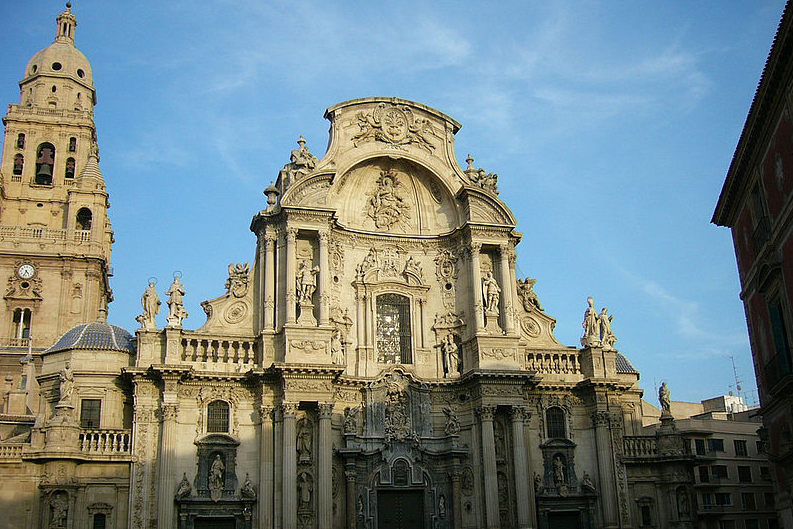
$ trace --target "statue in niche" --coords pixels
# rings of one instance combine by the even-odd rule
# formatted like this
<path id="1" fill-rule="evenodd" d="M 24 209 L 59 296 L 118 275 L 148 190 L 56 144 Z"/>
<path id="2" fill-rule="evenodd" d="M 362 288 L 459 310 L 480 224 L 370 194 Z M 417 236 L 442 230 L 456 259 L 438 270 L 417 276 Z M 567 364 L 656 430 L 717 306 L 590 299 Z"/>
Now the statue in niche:
<path id="1" fill-rule="evenodd" d="M 353 407 L 347 407 L 344 412 L 344 433 L 357 433 L 358 429 L 358 420 L 357 416 L 361 409 L 361 406 L 357 406 Z"/>
<path id="2" fill-rule="evenodd" d="M 493 425 L 494 431 L 494 435 L 495 451 L 497 458 L 501 459 L 505 459 L 506 455 L 505 433 L 502 425 L 499 420 L 494 420 Z"/>
<path id="3" fill-rule="evenodd" d="M 499 311 L 498 307 L 501 289 L 493 276 L 492 272 L 488 271 L 482 280 L 482 287 L 484 298 L 486 312 L 492 314 L 498 314 Z"/>
<path id="4" fill-rule="evenodd" d="M 183 297 L 186 293 L 184 287 L 180 282 L 180 276 L 176 275 L 175 274 L 173 282 L 168 290 L 165 294 L 169 296 L 167 303 L 169 307 L 169 314 L 167 318 L 168 326 L 175 327 L 181 327 L 182 320 L 188 317 L 188 314 L 184 306 Z"/>
<path id="5" fill-rule="evenodd" d="M 594 301 L 592 297 L 588 297 L 587 300 L 588 306 L 586 310 L 582 324 L 584 331 L 581 341 L 582 346 L 587 347 L 596 347 L 600 345 L 599 334 L 599 318 L 598 314 L 594 308 Z"/>
<path id="6" fill-rule="evenodd" d="M 438 513 L 440 518 L 443 519 L 446 517 L 446 503 L 445 496 L 442 494 L 439 495 L 438 506 Z"/>
<path id="7" fill-rule="evenodd" d="M 74 385 L 74 377 L 69 361 L 65 365 L 59 373 L 59 404 L 71 405 L 72 396 Z"/>
<path id="8" fill-rule="evenodd" d="M 189 496 L 191 493 L 191 486 L 186 476 L 186 473 L 183 473 L 183 477 L 178 486 L 176 494 L 176 498 L 183 498 Z"/>
<path id="9" fill-rule="evenodd" d="M 300 462 L 311 462 L 312 437 L 312 429 L 308 418 L 301 421 L 297 437 L 297 450 Z"/>
<path id="10" fill-rule="evenodd" d="M 607 315 L 608 309 L 604 306 L 600 314 L 599 313 L 600 338 L 602 346 L 604 350 L 612 350 L 614 349 L 613 345 L 617 340 L 612 331 L 611 323 L 613 319 L 613 315 Z"/>
<path id="11" fill-rule="evenodd" d="M 338 329 L 334 329 L 331 336 L 330 348 L 331 350 L 331 360 L 333 364 L 342 365 L 346 363 L 341 336 L 341 331 Z"/>
<path id="12" fill-rule="evenodd" d="M 142 296 L 141 301 L 143 313 L 135 318 L 140 324 L 142 329 L 147 330 L 152 330 L 156 329 L 156 316 L 160 310 L 161 302 L 155 288 L 156 281 L 150 280 L 147 288 Z"/>
<path id="13" fill-rule="evenodd" d="M 565 464 L 561 455 L 558 454 L 553 457 L 553 465 L 554 485 L 559 488 L 566 486 L 565 469 Z"/>
<path id="14" fill-rule="evenodd" d="M 68 501 L 65 493 L 59 492 L 52 496 L 50 502 L 50 520 L 49 529 L 64 529 L 67 527 L 68 511 Z"/>
<path id="15" fill-rule="evenodd" d="M 445 406 L 443 409 L 446 419 L 444 431 L 446 435 L 457 435 L 460 431 L 460 424 L 458 416 L 454 408 L 450 406 Z"/>
<path id="16" fill-rule="evenodd" d="M 254 489 L 248 473 L 246 473 L 246 478 L 242 488 L 241 489 L 240 493 L 243 498 L 251 498 L 251 499 L 256 497 L 256 493 Z"/>
<path id="17" fill-rule="evenodd" d="M 210 468 L 209 477 L 210 498 L 214 501 L 218 501 L 222 496 L 225 485 L 225 466 L 221 458 L 220 454 L 216 454 L 213 462 Z"/>
<path id="18" fill-rule="evenodd" d="M 671 415 L 671 408 L 670 391 L 665 380 L 660 387 L 658 393 L 661 406 L 662 415 Z"/>
<path id="19" fill-rule="evenodd" d="M 306 259 L 302 261 L 299 269 L 298 269 L 296 281 L 297 283 L 297 296 L 299 304 L 311 305 L 313 296 L 316 288 L 316 274 L 320 271 L 319 266 L 311 267 L 310 261 Z"/>
<path id="20" fill-rule="evenodd" d="M 684 487 L 679 487 L 677 490 L 677 502 L 678 514 L 679 518 L 688 518 L 690 513 L 689 508 L 689 502 L 688 495 Z"/>
<path id="21" fill-rule="evenodd" d="M 376 228 L 387 230 L 397 223 L 404 222 L 410 218 L 408 211 L 409 207 L 402 194 L 402 186 L 393 170 L 382 171 L 376 182 L 377 188 L 369 193 L 364 212 L 374 221 Z"/>
<path id="22" fill-rule="evenodd" d="M 459 375 L 459 349 L 452 334 L 448 334 L 445 338 L 442 347 L 446 367 L 445 378 L 451 378 Z"/>
<path id="23" fill-rule="evenodd" d="M 241 298 L 247 294 L 249 286 L 249 263 L 237 263 L 236 265 L 232 263 L 228 267 L 229 276 L 225 284 L 225 288 L 227 289 L 227 294 L 230 294 L 237 298 Z"/>
<path id="24" fill-rule="evenodd" d="M 298 482 L 298 490 L 299 508 L 304 509 L 310 508 L 311 500 L 313 489 L 310 476 L 306 471 L 300 474 Z"/>
<path id="25" fill-rule="evenodd" d="M 521 298 L 522 304 L 527 313 L 535 310 L 544 311 L 544 310 L 541 306 L 539 299 L 533 289 L 538 279 L 526 278 L 517 280 L 517 288 L 518 296 Z"/>

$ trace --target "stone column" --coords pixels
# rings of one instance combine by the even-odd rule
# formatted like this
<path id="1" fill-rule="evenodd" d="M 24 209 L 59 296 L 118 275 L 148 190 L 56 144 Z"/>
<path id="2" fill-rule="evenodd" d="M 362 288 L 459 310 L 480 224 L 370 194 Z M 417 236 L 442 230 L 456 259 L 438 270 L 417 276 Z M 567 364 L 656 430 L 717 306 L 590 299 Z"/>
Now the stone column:
<path id="1" fill-rule="evenodd" d="M 602 504 L 603 519 L 604 527 L 608 529 L 619 527 L 616 497 L 616 482 L 613 467 L 609 427 L 609 415 L 607 411 L 595 411 L 591 417 L 595 430 L 600 497 Z"/>
<path id="2" fill-rule="evenodd" d="M 273 407 L 268 405 L 263 405 L 259 407 L 260 419 L 260 434 L 261 438 L 260 451 L 258 505 L 259 510 L 258 515 L 259 527 L 263 529 L 269 529 L 273 527 L 273 460 Z"/>
<path id="3" fill-rule="evenodd" d="M 481 268 L 480 257 L 481 243 L 472 242 L 470 246 L 470 250 L 471 262 L 470 260 L 473 295 L 474 309 L 474 328 L 475 332 L 481 331 L 484 327 L 484 309 L 482 295 L 482 289 Z"/>
<path id="4" fill-rule="evenodd" d="M 366 366 L 366 353 L 364 341 L 365 330 L 364 329 L 364 312 L 365 308 L 364 301 L 364 295 L 361 290 L 357 290 L 355 296 L 356 294 L 356 336 L 357 342 L 356 346 L 357 352 L 356 365 L 356 374 L 360 374 L 358 370 L 362 360 Z M 360 356 L 364 355 L 363 360 Z"/>
<path id="5" fill-rule="evenodd" d="M 286 312 L 286 323 L 293 324 L 296 322 L 296 288 L 295 284 L 296 278 L 296 240 L 298 231 L 297 228 L 287 228 L 286 237 L 286 261 L 285 265 L 286 273 Z"/>
<path id="6" fill-rule="evenodd" d="M 486 529 L 496 529 L 500 528 L 498 493 L 495 445 L 493 422 L 496 409 L 495 405 L 482 405 L 476 410 L 481 422 L 482 450 L 482 457 L 484 480 Z"/>
<path id="7" fill-rule="evenodd" d="M 283 416 L 282 467 L 282 505 L 283 521 L 282 528 L 291 529 L 297 527 L 297 494 L 296 469 L 297 465 L 295 420 L 297 412 L 297 404 L 284 402 L 281 406 Z"/>
<path id="8" fill-rule="evenodd" d="M 525 440 L 524 421 L 530 417 L 530 412 L 522 406 L 513 406 L 510 410 L 513 438 L 513 454 L 516 498 L 526 500 L 517 502 L 518 529 L 535 529 L 535 519 L 533 493 L 531 486 L 532 481 L 529 473 Z"/>
<path id="9" fill-rule="evenodd" d="M 278 491 L 282 490 L 283 486 L 283 411 L 282 406 L 276 406 L 273 411 L 273 436 L 274 444 L 273 448 L 274 460 L 273 470 L 274 480 L 273 488 L 275 492 L 273 496 L 273 511 L 274 529 L 282 529 L 283 513 L 283 500 L 282 495 Z"/>
<path id="10" fill-rule="evenodd" d="M 329 262 L 328 243 L 329 235 L 328 231 L 319 231 L 319 264 L 320 270 L 318 275 L 319 283 L 319 326 L 327 326 L 329 323 L 329 306 L 331 277 Z"/>
<path id="11" fill-rule="evenodd" d="M 264 312 L 264 329 L 270 331 L 274 330 L 275 283 L 276 285 L 275 270 L 275 247 L 276 235 L 272 229 L 267 229 L 265 236 L 265 257 L 264 270 L 265 270 L 263 290 Z"/>
<path id="12" fill-rule="evenodd" d="M 509 245 L 505 244 L 500 246 L 500 259 L 501 291 L 504 320 L 504 328 L 507 334 L 514 334 L 515 327 L 513 314 L 514 310 L 513 287 L 511 277 L 509 261 L 512 251 Z"/>
<path id="13" fill-rule="evenodd" d="M 452 498 L 453 520 L 453 529 L 462 529 L 462 500 L 460 490 L 461 472 L 459 468 L 456 468 L 450 472 L 450 477 L 452 485 Z"/>
<path id="14" fill-rule="evenodd" d="M 356 529 L 356 472 L 354 468 L 349 468 L 345 471 L 346 483 L 346 515 L 347 523 L 346 525 L 347 529 Z"/>
<path id="15" fill-rule="evenodd" d="M 158 527 L 162 529 L 171 529 L 174 525 L 174 503 L 173 498 L 176 491 L 176 486 L 174 482 L 175 469 L 174 452 L 177 446 L 177 425 L 178 405 L 163 403 L 161 407 L 162 421 L 162 432 L 160 440 L 158 478 Z"/>
<path id="16" fill-rule="evenodd" d="M 333 408 L 333 403 L 322 403 L 318 404 L 319 420 L 318 457 L 318 466 L 317 470 L 318 478 L 317 496 L 318 524 L 318 529 L 332 529 L 332 453 L 331 420 Z"/>

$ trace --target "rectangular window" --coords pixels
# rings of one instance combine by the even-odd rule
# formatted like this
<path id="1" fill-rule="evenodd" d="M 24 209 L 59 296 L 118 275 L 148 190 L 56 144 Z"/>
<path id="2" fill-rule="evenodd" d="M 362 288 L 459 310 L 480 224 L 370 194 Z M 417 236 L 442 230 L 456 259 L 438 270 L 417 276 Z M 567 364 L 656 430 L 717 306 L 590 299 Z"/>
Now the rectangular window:
<path id="1" fill-rule="evenodd" d="M 98 429 L 100 426 L 101 399 L 82 399 L 81 402 L 80 423 L 82 428 L 94 429 Z"/>
<path id="2" fill-rule="evenodd" d="M 700 482 L 703 483 L 708 483 L 710 480 L 710 475 L 709 468 L 706 466 L 699 466 L 699 474 Z"/>
<path id="3" fill-rule="evenodd" d="M 724 452 L 724 443 L 723 439 L 712 438 L 707 440 L 708 451 L 713 452 Z"/>
<path id="4" fill-rule="evenodd" d="M 745 522 L 745 529 L 759 529 L 759 521 L 756 519 L 746 519 Z"/>
<path id="5" fill-rule="evenodd" d="M 735 522 L 732 520 L 719 520 L 718 525 L 719 529 L 735 529 Z"/>
<path id="6" fill-rule="evenodd" d="M 714 465 L 710 468 L 712 469 L 712 474 L 713 478 L 720 479 L 728 479 L 728 470 L 726 466 L 722 465 Z"/>
<path id="7" fill-rule="evenodd" d="M 775 355 L 774 356 L 776 361 L 772 365 L 777 369 L 776 380 L 777 380 L 790 373 L 792 369 L 787 329 L 786 330 L 783 308 L 778 300 L 769 304 L 768 307 Z"/>
<path id="8" fill-rule="evenodd" d="M 741 493 L 741 497 L 742 505 L 744 511 L 751 511 L 756 510 L 755 496 L 754 493 L 749 493 L 743 492 L 745 493 Z"/>
<path id="9" fill-rule="evenodd" d="M 702 493 L 702 501 L 703 505 L 706 509 L 712 506 L 712 495 L 709 493 Z"/>
<path id="10" fill-rule="evenodd" d="M 731 493 L 721 493 L 717 492 L 715 495 L 715 504 L 718 506 L 732 506 Z"/>
<path id="11" fill-rule="evenodd" d="M 410 299 L 405 296 L 394 294 L 384 294 L 376 297 L 377 317 L 377 354 L 378 362 L 404 364 L 412 363 L 412 357 Z"/>
<path id="12" fill-rule="evenodd" d="M 696 454 L 699 455 L 706 455 L 705 439 L 695 439 L 695 446 Z"/>
<path id="13" fill-rule="evenodd" d="M 775 501 L 774 494 L 771 492 L 765 492 L 764 495 L 764 502 L 766 507 L 770 508 L 774 508 L 775 506 Z"/>
<path id="14" fill-rule="evenodd" d="M 734 442 L 735 456 L 748 456 L 748 448 L 746 440 L 739 440 L 735 439 Z"/>
<path id="15" fill-rule="evenodd" d="M 739 482 L 744 483 L 751 483 L 752 481 L 751 468 L 747 466 L 738 466 L 738 472 Z"/>
<path id="16" fill-rule="evenodd" d="M 759 473 L 761 480 L 768 481 L 772 480 L 771 479 L 769 467 L 768 467 L 763 466 L 759 467 Z"/>

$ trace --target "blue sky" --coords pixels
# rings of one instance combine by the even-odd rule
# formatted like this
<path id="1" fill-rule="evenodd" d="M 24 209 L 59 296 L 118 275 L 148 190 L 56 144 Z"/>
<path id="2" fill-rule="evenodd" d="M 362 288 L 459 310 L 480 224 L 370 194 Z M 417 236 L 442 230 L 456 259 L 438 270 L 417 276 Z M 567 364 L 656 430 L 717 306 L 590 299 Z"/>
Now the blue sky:
<path id="1" fill-rule="evenodd" d="M 76 42 L 92 63 L 98 98 L 96 120 L 115 233 L 112 323 L 134 330 L 146 279 L 157 276 L 162 297 L 174 270 L 181 270 L 187 291 L 188 328 L 199 328 L 205 319 L 199 302 L 223 294 L 228 262 L 252 261 L 256 244 L 249 221 L 266 204 L 262 192 L 284 164 L 300 133 L 318 157 L 326 151 L 328 123 L 322 117 L 325 108 L 342 101 L 365 96 L 396 96 L 428 104 L 464 124 L 455 141 L 460 164 L 470 151 L 477 166 L 499 174 L 500 197 L 514 210 L 524 240 L 518 247 L 518 274 L 539 279 L 535 289 L 548 313 L 558 319 L 556 337 L 565 344 L 577 346 L 587 295 L 613 313 L 617 346 L 642 373 L 641 385 L 652 402 L 656 385 L 667 379 L 674 400 L 701 400 L 733 390 L 732 355 L 751 401 L 757 395 L 730 232 L 709 222 L 783 8 L 784 0 L 688 2 L 583 1 L 419 2 L 152 1 L 118 2 L 75 0 Z M 0 101 L 19 102 L 18 84 L 29 57 L 53 40 L 61 2 L 41 1 L 29 4 L 1 3 L 3 53 L 0 57 Z"/>

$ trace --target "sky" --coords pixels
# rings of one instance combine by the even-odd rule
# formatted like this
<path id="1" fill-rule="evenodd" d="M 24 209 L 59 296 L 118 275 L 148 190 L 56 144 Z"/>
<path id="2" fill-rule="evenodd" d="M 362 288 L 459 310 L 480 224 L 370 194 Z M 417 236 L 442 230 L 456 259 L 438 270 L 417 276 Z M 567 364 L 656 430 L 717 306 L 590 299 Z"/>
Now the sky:
<path id="1" fill-rule="evenodd" d="M 115 236 L 110 321 L 133 332 L 148 277 L 157 277 L 161 298 L 177 269 L 187 290 L 185 328 L 196 329 L 206 321 L 199 302 L 223 295 L 228 263 L 253 261 L 256 237 L 248 230 L 252 216 L 265 207 L 264 188 L 275 179 L 302 133 L 315 156 L 322 157 L 328 140 L 324 109 L 342 101 L 367 96 L 396 96 L 430 105 L 463 124 L 454 144 L 460 165 L 471 152 L 477 166 L 499 174 L 500 197 L 514 211 L 523 240 L 517 249 L 518 276 L 538 279 L 535 289 L 547 313 L 557 319 L 556 336 L 563 344 L 578 346 L 587 295 L 612 314 L 617 347 L 639 369 L 646 399 L 656 403 L 656 387 L 666 379 L 674 400 L 698 401 L 735 390 L 732 357 L 748 401 L 756 403 L 757 393 L 730 231 L 709 223 L 784 7 L 784 0 L 637 2 L 633 1 L 365 2 L 216 0 L 212 2 L 141 0 L 122 2 L 72 0 L 77 19 L 76 44 L 91 62 L 98 96 L 95 117 Z M 20 9 L 16 2 L 1 2 L 0 102 L 19 103 L 18 83 L 32 54 L 52 43 L 62 2 L 39 0 Z"/>

